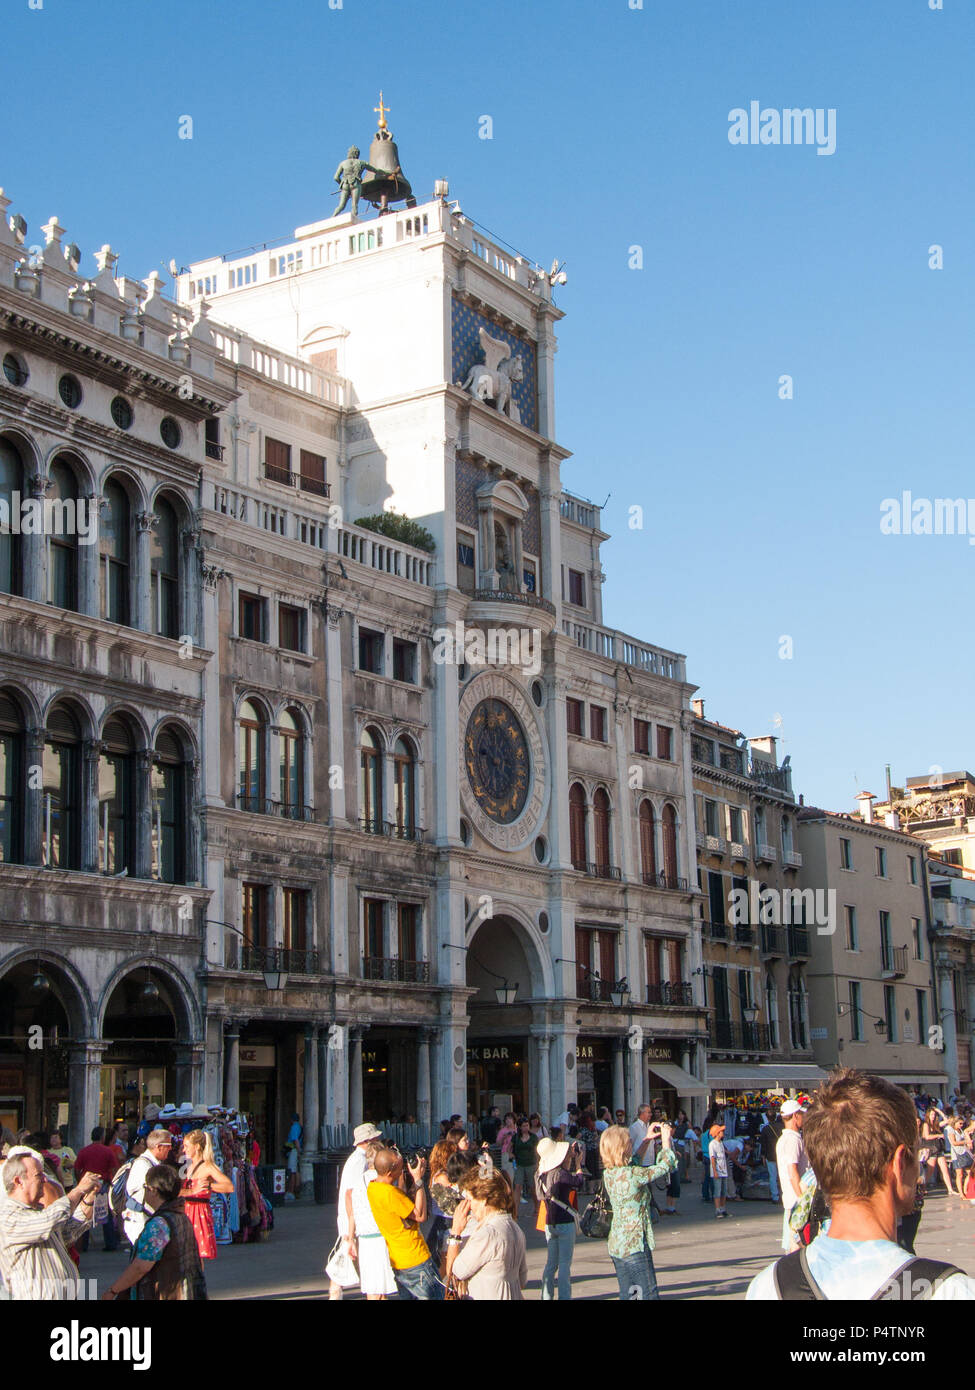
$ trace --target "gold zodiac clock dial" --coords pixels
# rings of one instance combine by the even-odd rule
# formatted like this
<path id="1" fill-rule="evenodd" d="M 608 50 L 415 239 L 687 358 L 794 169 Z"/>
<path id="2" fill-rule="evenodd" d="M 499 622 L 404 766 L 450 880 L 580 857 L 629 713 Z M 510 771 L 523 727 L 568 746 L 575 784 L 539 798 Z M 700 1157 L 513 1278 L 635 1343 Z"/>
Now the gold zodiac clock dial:
<path id="1" fill-rule="evenodd" d="M 500 825 L 509 825 L 520 816 L 528 799 L 531 776 L 531 764 L 526 736 L 518 717 L 504 700 L 486 697 L 472 711 L 467 724 L 464 742 L 465 763 L 470 787 L 479 806 L 490 819 Z"/>

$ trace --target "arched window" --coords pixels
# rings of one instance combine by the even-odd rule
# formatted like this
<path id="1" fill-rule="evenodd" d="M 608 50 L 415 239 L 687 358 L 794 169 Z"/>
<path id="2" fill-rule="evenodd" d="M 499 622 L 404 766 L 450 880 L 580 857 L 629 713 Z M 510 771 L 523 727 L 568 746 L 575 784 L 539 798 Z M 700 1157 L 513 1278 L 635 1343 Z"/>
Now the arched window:
<path id="1" fill-rule="evenodd" d="M 0 533 L 0 592 L 19 594 L 23 593 L 22 552 L 20 531 L 9 528 Z M 24 469 L 20 453 L 8 442 L 0 439 L 0 497 L 5 499 L 9 508 L 13 508 L 15 498 L 23 496 Z"/>
<path id="2" fill-rule="evenodd" d="M 303 819 L 305 815 L 304 774 L 304 743 L 300 718 L 295 711 L 287 710 L 282 713 L 279 726 L 280 748 L 280 799 L 282 816 L 293 819 Z"/>
<path id="3" fill-rule="evenodd" d="M 56 607 L 72 611 L 79 611 L 79 570 L 77 518 L 78 484 L 76 475 L 70 464 L 63 458 L 58 458 L 50 468 L 51 487 L 47 499 L 51 504 L 51 533 L 49 543 L 49 603 Z"/>
<path id="4" fill-rule="evenodd" d="M 48 717 L 42 765 L 43 807 L 43 863 L 48 868 L 77 869 L 81 866 L 82 803 L 81 798 L 81 729 L 70 709 L 60 706 L 51 711 Z"/>
<path id="5" fill-rule="evenodd" d="M 257 813 L 266 813 L 266 780 L 265 720 L 261 709 L 250 700 L 244 700 L 239 709 L 239 759 L 238 808 Z"/>
<path id="6" fill-rule="evenodd" d="M 150 553 L 152 626 L 155 634 L 174 639 L 179 637 L 179 526 L 175 509 L 165 498 L 158 498 L 153 507 L 155 524 L 151 532 Z"/>
<path id="7" fill-rule="evenodd" d="M 651 802 L 645 799 L 639 806 L 639 827 L 642 874 L 645 882 L 656 882 L 655 814 Z"/>
<path id="8" fill-rule="evenodd" d="M 594 850 L 597 873 L 604 874 L 608 873 L 611 864 L 610 851 L 610 801 L 607 792 L 601 787 L 595 791 L 593 802 Z"/>
<path id="9" fill-rule="evenodd" d="M 586 870 L 587 865 L 587 808 L 585 792 L 581 784 L 575 783 L 570 787 L 569 804 L 570 847 L 573 868 Z"/>
<path id="10" fill-rule="evenodd" d="M 165 883 L 185 883 L 187 876 L 186 766 L 183 745 L 173 731 L 163 730 L 157 736 L 151 779 L 153 876 Z"/>
<path id="11" fill-rule="evenodd" d="M 663 809 L 662 820 L 662 826 L 664 869 L 668 887 L 676 887 L 678 879 L 677 822 L 677 815 L 675 809 L 671 803 L 666 803 Z"/>
<path id="12" fill-rule="evenodd" d="M 103 749 L 99 757 L 98 778 L 98 862 L 102 873 L 117 874 L 125 869 L 130 876 L 136 873 L 135 850 L 135 751 L 133 738 L 129 726 L 122 719 L 110 719 L 105 725 L 102 737 Z"/>
<path id="13" fill-rule="evenodd" d="M 416 759 L 412 744 L 405 738 L 401 737 L 396 742 L 393 753 L 394 807 L 396 831 L 398 838 L 414 839 L 416 828 Z"/>
<path id="14" fill-rule="evenodd" d="M 382 751 L 381 741 L 374 730 L 367 728 L 362 734 L 360 766 L 360 826 L 369 833 L 382 834 L 384 829 Z"/>
<path id="15" fill-rule="evenodd" d="M 23 861 L 24 802 L 25 798 L 23 717 L 16 703 L 8 695 L 0 693 L 0 863 L 19 863 Z"/>
<path id="16" fill-rule="evenodd" d="M 131 509 L 126 491 L 118 481 L 113 480 L 105 483 L 99 528 L 99 571 L 101 615 L 106 620 L 124 625 L 130 625 L 130 610 Z"/>

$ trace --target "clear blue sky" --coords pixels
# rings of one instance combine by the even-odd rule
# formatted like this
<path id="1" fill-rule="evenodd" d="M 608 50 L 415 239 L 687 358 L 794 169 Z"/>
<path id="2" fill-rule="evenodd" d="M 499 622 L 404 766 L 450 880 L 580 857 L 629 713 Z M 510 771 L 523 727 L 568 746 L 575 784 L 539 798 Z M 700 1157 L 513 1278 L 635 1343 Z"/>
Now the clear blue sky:
<path id="1" fill-rule="evenodd" d="M 93 270 L 91 251 L 110 240 L 129 275 L 274 238 L 331 212 L 332 170 L 352 139 L 367 148 L 382 85 L 406 172 L 422 197 L 444 175 L 470 215 L 544 266 L 556 255 L 568 262 L 558 367 L 559 441 L 572 450 L 564 485 L 607 505 L 605 616 L 609 624 L 685 653 L 710 715 L 751 735 L 780 730 L 806 801 L 850 809 L 858 787 L 882 793 L 885 761 L 897 782 L 915 773 L 973 765 L 971 611 L 975 550 L 964 536 L 881 536 L 880 503 L 887 496 L 975 496 L 972 460 L 972 69 L 975 11 L 969 0 L 946 0 L 938 13 L 924 0 L 646 0 L 642 11 L 621 0 L 438 5 L 431 0 L 348 0 L 336 11 L 323 0 L 208 0 L 201 6 L 142 0 L 3 0 L 4 93 L 8 122 L 0 179 L 34 231 L 55 211 Z M 766 107 L 836 107 L 837 153 L 824 158 L 808 147 L 731 146 L 727 113 L 754 100 Z M 944 246 L 944 270 L 928 270 L 928 246 Z M 193 116 L 194 140 L 177 140 L 178 117 Z M 795 400 L 778 399 L 778 377 L 793 376 Z M 644 507 L 644 530 L 627 529 L 631 505 Z M 628 269 L 629 246 L 643 246 L 644 270 Z M 494 139 L 478 139 L 478 117 L 492 115 Z M 794 642 L 792 660 L 778 658 L 781 635 Z"/>

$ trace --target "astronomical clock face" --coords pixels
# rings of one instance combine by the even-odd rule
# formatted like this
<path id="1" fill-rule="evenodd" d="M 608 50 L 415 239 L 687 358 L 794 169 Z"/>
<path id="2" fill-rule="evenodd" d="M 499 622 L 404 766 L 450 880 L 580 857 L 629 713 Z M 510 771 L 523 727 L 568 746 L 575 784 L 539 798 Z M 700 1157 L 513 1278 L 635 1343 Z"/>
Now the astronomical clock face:
<path id="1" fill-rule="evenodd" d="M 516 820 L 523 810 L 527 801 L 531 769 L 527 741 L 521 723 L 509 705 L 498 698 L 487 698 L 478 703 L 468 721 L 465 736 L 464 755 L 468 779 L 478 803 L 487 816 L 497 824 L 506 825 Z"/>
<path id="2" fill-rule="evenodd" d="M 499 849 L 518 850 L 530 844 L 539 831 L 547 807 L 548 791 L 546 744 L 538 711 L 516 682 L 500 672 L 486 672 L 470 680 L 463 692 L 459 707 L 460 753 L 465 770 L 460 779 L 461 810 L 485 840 Z"/>

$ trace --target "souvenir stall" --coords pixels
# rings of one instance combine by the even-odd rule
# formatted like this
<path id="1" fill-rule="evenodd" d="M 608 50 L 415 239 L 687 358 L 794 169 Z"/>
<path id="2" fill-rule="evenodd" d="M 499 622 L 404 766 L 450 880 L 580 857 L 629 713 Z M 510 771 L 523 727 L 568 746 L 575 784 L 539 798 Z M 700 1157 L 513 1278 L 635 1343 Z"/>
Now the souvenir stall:
<path id="1" fill-rule="evenodd" d="M 210 1202 L 217 1245 L 267 1240 L 273 1225 L 273 1208 L 259 1190 L 254 1163 L 259 1153 L 252 1131 L 250 1116 L 215 1106 L 210 1107 L 194 1106 L 188 1102 L 178 1107 L 169 1103 L 161 1108 L 153 1104 L 146 1107 L 138 1131 L 138 1137 L 145 1137 L 153 1128 L 167 1128 L 173 1136 L 175 1142 L 168 1162 L 182 1171 L 184 1166 L 183 1137 L 196 1130 L 203 1130 L 211 1138 L 216 1166 L 234 1182 L 234 1192 L 226 1194 L 211 1193 Z"/>

